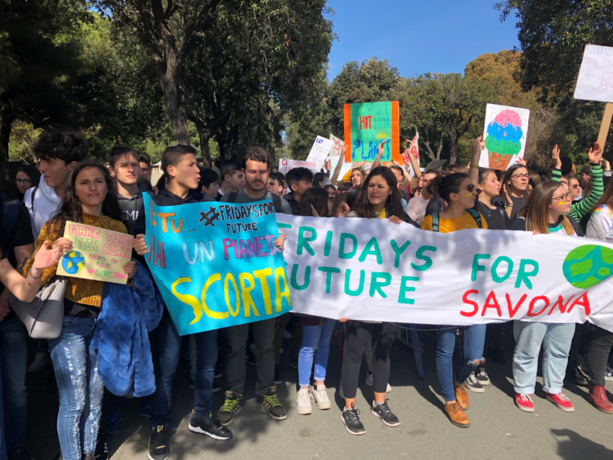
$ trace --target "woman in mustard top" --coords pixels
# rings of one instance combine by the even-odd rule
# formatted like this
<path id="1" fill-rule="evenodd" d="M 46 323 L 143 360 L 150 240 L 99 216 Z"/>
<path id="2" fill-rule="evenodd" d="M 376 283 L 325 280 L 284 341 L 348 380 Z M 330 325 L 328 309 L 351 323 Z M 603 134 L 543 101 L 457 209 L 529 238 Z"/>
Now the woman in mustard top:
<path id="1" fill-rule="evenodd" d="M 104 386 L 98 374 L 97 355 L 90 345 L 96 326 L 96 319 L 101 307 L 104 282 L 68 277 L 64 302 L 64 315 L 62 331 L 58 338 L 48 341 L 60 398 L 57 428 L 63 460 L 93 460 L 101 415 L 101 406 Z M 85 160 L 76 165 L 71 174 L 62 205 L 57 215 L 44 225 L 36 242 L 36 253 L 46 241 L 67 250 L 71 242 L 63 237 L 66 221 L 73 221 L 123 233 L 128 233 L 122 221 L 122 212 L 117 200 L 109 173 L 99 161 Z M 55 275 L 57 266 L 43 270 L 41 285 L 45 283 Z M 123 268 L 129 279 L 133 277 L 136 268 L 134 262 L 130 262 Z M 30 261 L 25 267 L 23 273 L 28 274 L 32 265 Z"/>
<path id="2" fill-rule="evenodd" d="M 445 411 L 452 423 L 457 426 L 465 428 L 469 427 L 470 423 L 464 412 L 470 406 L 464 383 L 467 378 L 478 366 L 481 361 L 485 342 L 486 324 L 464 327 L 463 344 L 464 350 L 462 363 L 457 363 L 455 376 L 453 370 L 453 356 L 456 340 L 456 326 L 443 326 L 437 330 L 437 346 L 436 359 L 438 376 L 445 402 Z M 427 215 L 422 222 L 421 229 L 426 230 L 447 233 L 465 229 L 487 228 L 487 223 L 481 214 L 473 209 L 477 198 L 477 190 L 468 175 L 460 173 L 456 173 L 447 176 L 432 185 L 440 197 L 448 203 L 448 208 L 437 215 Z"/>

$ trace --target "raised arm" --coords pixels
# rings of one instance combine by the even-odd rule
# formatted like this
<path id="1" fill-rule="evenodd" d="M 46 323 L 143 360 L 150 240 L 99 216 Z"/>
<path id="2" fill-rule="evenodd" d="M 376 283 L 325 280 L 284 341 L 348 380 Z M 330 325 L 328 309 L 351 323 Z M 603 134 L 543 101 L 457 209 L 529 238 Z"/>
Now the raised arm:
<path id="1" fill-rule="evenodd" d="M 472 141 L 472 157 L 468 174 L 469 177 L 474 186 L 477 187 L 479 179 L 479 162 L 481 153 L 483 149 L 483 139 L 481 135 Z"/>
<path id="2" fill-rule="evenodd" d="M 387 141 L 386 139 L 379 144 L 378 150 L 378 154 L 376 158 L 371 167 L 371 169 L 375 169 L 377 167 L 381 166 L 381 158 L 384 152 L 384 148 Z"/>
<path id="3" fill-rule="evenodd" d="M 572 205 L 569 215 L 578 222 L 593 208 L 604 193 L 603 178 L 603 172 L 600 163 L 602 159 L 602 151 L 598 142 L 595 142 L 593 150 L 591 147 L 588 153 L 588 157 L 591 167 L 592 188 L 590 194 L 579 202 Z"/>
<path id="4" fill-rule="evenodd" d="M 331 184 L 336 185 L 336 183 L 340 174 L 344 161 L 345 154 L 346 152 L 347 146 L 345 145 L 342 152 L 339 160 L 335 168 L 332 176 L 330 180 Z"/>

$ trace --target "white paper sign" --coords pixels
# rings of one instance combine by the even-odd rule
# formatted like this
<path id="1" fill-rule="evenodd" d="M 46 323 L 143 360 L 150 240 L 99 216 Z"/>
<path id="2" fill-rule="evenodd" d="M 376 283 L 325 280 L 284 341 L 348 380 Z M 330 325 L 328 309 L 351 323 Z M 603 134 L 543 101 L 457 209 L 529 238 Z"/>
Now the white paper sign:
<path id="1" fill-rule="evenodd" d="M 613 103 L 613 47 L 600 46 L 587 44 L 586 45 L 574 95 L 575 99 Z"/>
<path id="2" fill-rule="evenodd" d="M 521 108 L 491 104 L 487 104 L 483 137 L 486 142 L 485 150 L 481 153 L 480 166 L 501 170 L 506 170 L 520 158 L 524 157 L 529 124 L 530 110 Z"/>
<path id="3" fill-rule="evenodd" d="M 329 153 L 329 157 L 336 157 L 340 156 L 343 152 L 344 148 L 344 142 L 343 140 L 338 138 L 332 134 L 330 134 L 330 139 L 333 143 L 333 146 Z"/>
<path id="4" fill-rule="evenodd" d="M 306 160 L 307 161 L 315 162 L 318 166 L 318 169 L 321 169 L 331 149 L 334 145 L 334 142 L 329 139 L 319 136 L 318 135 L 314 143 Z"/>
<path id="5" fill-rule="evenodd" d="M 424 231 L 404 223 L 397 225 L 382 219 L 343 218 L 331 219 L 293 216 L 278 214 L 277 219 L 281 231 L 287 234 L 284 252 L 294 312 L 336 319 L 343 318 L 401 323 L 447 325 L 467 325 L 515 320 L 556 323 L 591 322 L 613 333 L 613 245 L 585 238 L 557 235 L 534 235 L 530 232 L 478 230 L 464 230 L 446 234 Z"/>
<path id="6" fill-rule="evenodd" d="M 285 159 L 279 159 L 279 170 L 282 174 L 286 175 L 288 171 L 294 168 L 300 167 L 304 167 L 311 170 L 314 174 L 320 171 L 321 167 L 319 167 L 315 162 L 311 161 L 304 161 Z"/>

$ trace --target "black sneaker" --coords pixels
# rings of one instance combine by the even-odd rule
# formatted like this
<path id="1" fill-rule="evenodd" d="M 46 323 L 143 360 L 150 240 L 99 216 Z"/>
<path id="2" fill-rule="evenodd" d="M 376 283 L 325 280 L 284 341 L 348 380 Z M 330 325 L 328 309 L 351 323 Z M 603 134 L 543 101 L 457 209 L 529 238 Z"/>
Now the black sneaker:
<path id="1" fill-rule="evenodd" d="M 99 438 L 96 444 L 96 447 L 95 452 L 93 458 L 95 460 L 107 460 L 109 455 L 108 446 L 107 442 L 103 439 Z"/>
<path id="2" fill-rule="evenodd" d="M 212 438 L 212 439 L 224 441 L 232 438 L 232 432 L 217 420 L 210 415 L 207 417 L 199 418 L 193 414 L 188 425 L 189 430 L 193 432 L 206 435 Z"/>
<path id="3" fill-rule="evenodd" d="M 377 404 L 374 400 L 371 410 L 371 414 L 381 419 L 384 424 L 390 427 L 395 427 L 400 425 L 399 419 L 392 413 L 387 404 L 387 399 L 381 404 Z"/>
<path id="4" fill-rule="evenodd" d="M 484 393 L 485 391 L 484 387 L 481 384 L 477 379 L 474 372 L 472 372 L 468 377 L 464 383 L 466 388 L 467 389 L 473 392 L 478 393 Z"/>
<path id="5" fill-rule="evenodd" d="M 167 430 L 162 426 L 158 426 L 152 429 L 152 431 L 149 442 L 148 455 L 149 460 L 168 460 L 170 453 L 170 436 Z"/>
<path id="6" fill-rule="evenodd" d="M 477 371 L 475 371 L 475 374 L 476 378 L 481 385 L 484 386 L 490 385 L 491 382 L 489 377 L 484 367 L 479 367 Z"/>
<path id="7" fill-rule="evenodd" d="M 341 420 L 345 426 L 348 432 L 353 435 L 362 435 L 366 432 L 364 427 L 359 418 L 359 409 L 350 409 L 344 408 L 341 414 Z"/>
<path id="8" fill-rule="evenodd" d="M 226 391 L 224 404 L 217 414 L 217 419 L 223 426 L 227 426 L 232 423 L 235 416 L 241 411 L 244 406 L 244 402 L 243 395 L 232 391 Z"/>
<path id="9" fill-rule="evenodd" d="M 274 372 L 273 383 L 276 385 L 283 383 L 281 376 L 280 366 L 278 365 L 276 365 L 274 369 Z"/>
<path id="10" fill-rule="evenodd" d="M 276 391 L 276 386 L 271 386 L 266 389 L 265 393 L 258 396 L 258 402 L 268 413 L 273 420 L 281 421 L 287 419 L 287 412 L 279 400 Z"/>

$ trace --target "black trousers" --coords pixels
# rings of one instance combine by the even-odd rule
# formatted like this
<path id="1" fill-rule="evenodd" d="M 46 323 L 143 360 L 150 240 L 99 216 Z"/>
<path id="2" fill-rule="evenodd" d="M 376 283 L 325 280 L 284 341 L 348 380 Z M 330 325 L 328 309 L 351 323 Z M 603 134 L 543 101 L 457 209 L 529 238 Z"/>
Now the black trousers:
<path id="1" fill-rule="evenodd" d="M 342 379 L 343 391 L 346 398 L 351 399 L 356 397 L 362 358 L 366 349 L 369 338 L 372 336 L 374 393 L 386 393 L 390 372 L 390 362 L 389 353 L 396 337 L 397 327 L 389 323 L 369 323 L 358 321 L 349 321 L 346 326 L 347 334 L 347 348 L 342 365 Z"/>
<path id="2" fill-rule="evenodd" d="M 613 344 L 613 333 L 605 330 L 597 326 L 590 325 L 591 331 L 587 343 L 586 359 L 589 367 L 589 375 L 594 384 L 598 386 L 605 386 L 605 376 L 606 368 L 610 351 Z"/>

